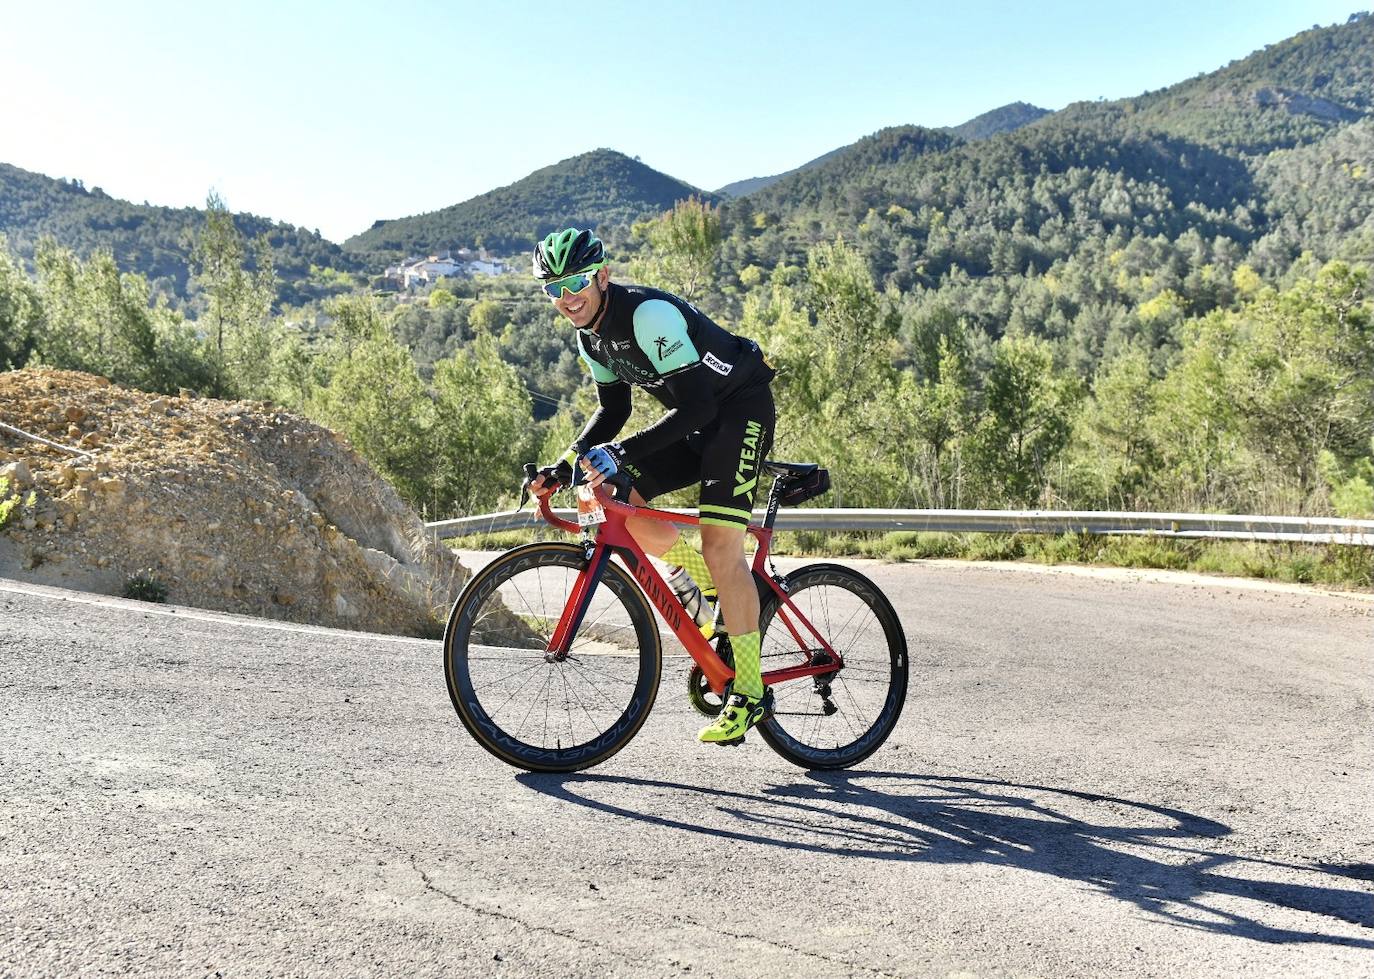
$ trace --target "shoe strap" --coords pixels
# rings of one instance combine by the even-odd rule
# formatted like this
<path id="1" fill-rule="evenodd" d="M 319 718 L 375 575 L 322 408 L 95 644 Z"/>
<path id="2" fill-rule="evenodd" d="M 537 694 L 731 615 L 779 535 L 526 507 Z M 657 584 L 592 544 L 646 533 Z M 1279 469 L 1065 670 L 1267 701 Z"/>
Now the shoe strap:
<path id="1" fill-rule="evenodd" d="M 741 693 L 732 693 L 726 701 L 726 706 L 750 709 L 755 709 L 764 703 L 768 696 L 768 692 L 766 689 L 764 697 L 758 698 L 753 698 Z"/>

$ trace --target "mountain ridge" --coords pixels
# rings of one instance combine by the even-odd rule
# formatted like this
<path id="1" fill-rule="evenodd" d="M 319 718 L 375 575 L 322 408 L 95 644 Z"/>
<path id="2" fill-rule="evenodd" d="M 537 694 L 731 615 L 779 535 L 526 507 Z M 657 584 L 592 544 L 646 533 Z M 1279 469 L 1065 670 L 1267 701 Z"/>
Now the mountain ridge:
<path id="1" fill-rule="evenodd" d="M 342 246 L 350 251 L 379 256 L 396 256 L 437 248 L 481 245 L 501 252 L 522 249 L 539 234 L 568 224 L 603 229 L 609 225 L 627 226 L 642 217 L 671 208 L 676 202 L 693 196 L 714 203 L 720 197 L 656 170 L 616 150 L 600 148 L 548 165 L 510 184 L 426 214 L 378 222 L 364 232 L 346 239 Z"/>
<path id="2" fill-rule="evenodd" d="M 1374 113 L 1374 15 L 1361 11 L 1342 24 L 1314 27 L 1269 45 L 1218 69 L 1140 95 L 1104 102 L 1074 102 L 1054 116 L 1065 121 L 1109 120 L 1135 132 L 1147 131 L 1189 139 L 1219 149 L 1253 155 L 1310 142 L 1325 135 L 1334 128 Z"/>
<path id="3" fill-rule="evenodd" d="M 1016 101 L 985 112 L 957 126 L 943 128 L 967 142 L 976 142 L 1006 132 L 1011 132 L 1051 114 L 1053 110 L 1049 110 L 1021 101 Z"/>
<path id="4" fill-rule="evenodd" d="M 110 196 L 97 186 L 89 190 L 79 181 L 53 177 L 0 162 L 0 232 L 20 258 L 31 262 L 38 239 L 49 235 L 84 258 L 100 247 L 111 250 L 121 270 L 143 273 L 160 291 L 184 298 L 187 294 L 191 244 L 206 220 L 204 209 L 138 204 Z M 316 232 L 242 211 L 233 215 L 236 228 L 249 239 L 264 233 L 272 245 L 275 268 L 282 281 L 282 299 L 300 304 L 330 291 L 312 283 L 312 267 L 337 269 L 346 272 L 361 271 L 357 260 Z"/>
<path id="5" fill-rule="evenodd" d="M 858 142 L 817 167 L 792 174 L 728 206 L 745 212 L 765 210 L 773 221 L 810 223 L 812 230 L 795 229 L 798 237 L 852 233 L 868 209 L 895 206 L 914 211 L 926 206 L 945 215 L 985 196 L 990 207 L 1043 176 L 1081 171 L 1115 174 L 1140 184 L 1137 199 L 1159 195 L 1150 208 L 1172 207 L 1168 218 L 1220 228 L 1216 218 L 1198 222 L 1188 207 L 1221 212 L 1249 199 L 1251 160 L 1277 148 L 1310 144 L 1345 126 L 1374 100 L 1374 18 L 1364 14 L 1341 25 L 1304 32 L 1220 69 L 1141 96 L 1109 102 L 1080 102 L 984 140 L 923 147 L 923 152 L 899 154 L 873 152 L 874 143 L 908 137 L 920 127 L 893 127 Z M 1042 213 L 1023 207 L 1022 223 L 1053 219 L 1056 209 Z M 1331 98 L 1300 90 L 1305 78 L 1319 83 Z"/>
<path id="6" fill-rule="evenodd" d="M 1037 120 L 1052 111 L 1018 101 L 990 110 L 955 127 L 939 127 L 939 131 L 948 132 L 966 141 L 975 141 L 988 138 L 1001 132 L 1010 131 Z M 850 150 L 864 138 L 833 149 L 793 169 L 769 176 L 747 178 L 735 181 L 717 189 L 716 193 L 729 198 L 745 197 L 796 173 L 817 168 Z"/>
<path id="7" fill-rule="evenodd" d="M 842 153 L 854 144 L 850 143 L 831 150 L 791 170 L 768 176 L 746 178 L 738 180 L 717 189 L 716 193 L 726 197 L 741 197 L 763 188 L 793 173 L 814 168 L 823 164 L 837 155 Z"/>

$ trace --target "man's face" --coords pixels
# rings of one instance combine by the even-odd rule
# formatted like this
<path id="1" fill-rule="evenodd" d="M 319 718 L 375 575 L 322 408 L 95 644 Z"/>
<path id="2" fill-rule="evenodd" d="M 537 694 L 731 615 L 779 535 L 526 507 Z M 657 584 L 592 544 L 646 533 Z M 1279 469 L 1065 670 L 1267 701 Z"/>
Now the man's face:
<path id="1" fill-rule="evenodd" d="M 557 311 L 570 320 L 575 327 L 585 328 L 595 319 L 604 301 L 604 296 L 608 281 L 608 270 L 603 267 L 595 272 L 595 280 L 579 293 L 571 293 L 563 290 L 559 297 L 551 300 Z"/>

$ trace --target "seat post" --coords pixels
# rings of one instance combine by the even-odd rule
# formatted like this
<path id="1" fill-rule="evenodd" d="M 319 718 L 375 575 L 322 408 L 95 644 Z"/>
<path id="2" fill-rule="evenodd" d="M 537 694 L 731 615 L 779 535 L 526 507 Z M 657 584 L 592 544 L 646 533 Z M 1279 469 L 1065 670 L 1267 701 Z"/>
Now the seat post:
<path id="1" fill-rule="evenodd" d="M 773 479 L 768 496 L 766 514 L 762 527 L 769 530 L 773 528 L 780 505 L 781 487 L 786 478 L 786 474 L 776 474 Z"/>
<path id="2" fill-rule="evenodd" d="M 816 463 L 790 463 L 773 460 L 763 460 L 759 470 L 773 475 L 773 483 L 769 493 L 766 516 L 763 526 L 767 529 L 772 530 L 780 504 L 783 490 L 790 479 L 806 477 L 821 468 Z"/>

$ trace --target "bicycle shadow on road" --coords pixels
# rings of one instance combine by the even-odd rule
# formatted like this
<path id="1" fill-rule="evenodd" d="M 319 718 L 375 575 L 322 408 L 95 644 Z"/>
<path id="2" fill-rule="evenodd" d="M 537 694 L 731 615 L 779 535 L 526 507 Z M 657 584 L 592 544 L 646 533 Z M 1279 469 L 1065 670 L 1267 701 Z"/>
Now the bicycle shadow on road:
<path id="1" fill-rule="evenodd" d="M 1223 823 L 1174 809 L 1073 790 L 988 779 L 926 776 L 889 772 L 813 772 L 803 782 L 767 787 L 754 794 L 660 780 L 593 774 L 516 776 L 525 785 L 554 799 L 652 825 L 759 845 L 857 858 L 949 864 L 992 864 L 1079 881 L 1179 926 L 1273 943 L 1318 943 L 1374 949 L 1374 940 L 1296 929 L 1260 920 L 1265 909 L 1292 909 L 1367 927 L 1374 923 L 1369 892 L 1333 885 L 1332 878 L 1370 878 L 1368 866 L 1333 867 L 1242 856 L 1208 847 L 1208 842 L 1232 835 Z M 678 805 L 651 812 L 626 808 L 621 791 L 611 803 L 597 790 L 628 787 L 692 794 L 710 798 L 711 807 Z M 1276 880 L 1297 875 L 1310 881 Z"/>

